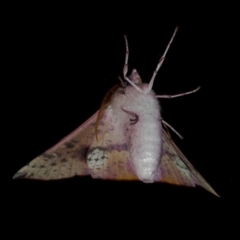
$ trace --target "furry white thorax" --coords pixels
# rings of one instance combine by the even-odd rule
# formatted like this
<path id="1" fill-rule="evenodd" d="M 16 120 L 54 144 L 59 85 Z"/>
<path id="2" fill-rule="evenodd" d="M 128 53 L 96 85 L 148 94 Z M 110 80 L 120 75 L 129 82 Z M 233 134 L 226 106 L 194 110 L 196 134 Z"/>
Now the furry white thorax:
<path id="1" fill-rule="evenodd" d="M 147 92 L 148 88 L 148 84 L 137 84 L 143 92 L 141 93 L 131 86 L 127 86 L 125 90 L 125 95 L 117 91 L 113 96 L 111 105 L 117 121 L 122 122 L 120 131 L 124 131 L 128 142 L 132 165 L 139 179 L 144 182 L 154 182 L 155 173 L 159 165 L 162 151 L 162 129 L 159 103 L 153 91 Z M 131 119 L 135 118 L 133 116 L 122 110 L 122 109 L 135 114 L 139 117 L 137 122 L 131 124 L 130 118 Z"/>

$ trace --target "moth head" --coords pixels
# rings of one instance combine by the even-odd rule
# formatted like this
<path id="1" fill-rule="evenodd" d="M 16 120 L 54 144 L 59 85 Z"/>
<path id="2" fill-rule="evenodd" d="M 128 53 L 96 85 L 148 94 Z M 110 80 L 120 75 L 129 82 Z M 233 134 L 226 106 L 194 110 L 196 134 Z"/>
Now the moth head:
<path id="1" fill-rule="evenodd" d="M 133 83 L 138 84 L 142 84 L 142 80 L 139 74 L 136 69 L 133 69 L 131 74 L 130 74 L 129 78 Z"/>
<path id="2" fill-rule="evenodd" d="M 136 69 L 133 69 L 131 73 L 128 77 L 132 84 L 131 85 L 139 92 L 144 94 L 148 94 L 151 90 L 150 88 L 149 90 L 148 84 L 143 84 L 142 80 L 139 74 Z"/>

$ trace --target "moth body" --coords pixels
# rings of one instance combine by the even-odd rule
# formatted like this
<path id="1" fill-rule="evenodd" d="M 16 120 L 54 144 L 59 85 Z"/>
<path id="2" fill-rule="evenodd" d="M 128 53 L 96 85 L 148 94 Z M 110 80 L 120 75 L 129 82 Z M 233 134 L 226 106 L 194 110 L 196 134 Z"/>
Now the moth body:
<path id="1" fill-rule="evenodd" d="M 144 182 L 154 182 L 155 174 L 160 162 L 162 149 L 162 129 L 159 103 L 153 91 L 147 92 L 148 84 L 138 84 L 138 87 L 143 91 L 140 92 L 130 85 L 126 87 L 124 94 L 117 91 L 112 100 L 112 107 L 116 116 L 116 121 L 124 123 L 119 130 L 120 131 L 124 132 L 126 137 L 131 159 L 130 158 L 131 164 L 139 179 Z"/>

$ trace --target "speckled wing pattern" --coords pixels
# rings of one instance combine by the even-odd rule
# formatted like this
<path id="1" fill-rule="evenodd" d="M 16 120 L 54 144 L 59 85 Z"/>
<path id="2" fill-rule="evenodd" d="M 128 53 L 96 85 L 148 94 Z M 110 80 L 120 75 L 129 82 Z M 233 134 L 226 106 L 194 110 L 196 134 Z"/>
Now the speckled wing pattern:
<path id="1" fill-rule="evenodd" d="M 90 175 L 94 178 L 113 180 L 138 180 L 131 165 L 130 157 L 126 140 L 124 134 L 119 131 L 115 131 L 118 127 L 111 111 L 111 109 L 107 109 L 102 119 L 99 123 L 97 135 L 98 141 L 94 131 L 95 122 L 97 118 L 98 111 L 84 123 L 54 146 L 34 159 L 15 174 L 13 179 L 24 178 L 42 180 L 54 180 L 73 177 L 74 176 L 85 176 Z M 171 184 L 193 187 L 198 185 L 204 188 L 208 191 L 218 196 L 217 194 L 205 180 L 194 168 L 169 137 L 163 128 L 163 150 L 160 165 L 155 175 L 155 182 L 163 182 Z"/>
<path id="2" fill-rule="evenodd" d="M 163 151 L 159 168 L 160 174 L 156 174 L 156 177 L 160 176 L 160 178 L 154 180 L 158 181 L 176 185 L 180 185 L 185 186 L 194 187 L 197 185 L 205 189 L 215 195 L 219 196 L 203 177 L 200 174 L 187 159 L 179 149 L 168 135 L 163 128 Z"/>
<path id="3" fill-rule="evenodd" d="M 98 112 L 97 112 L 84 123 L 54 146 L 34 159 L 16 173 L 13 178 L 23 178 L 41 180 L 54 180 L 68 178 L 75 176 L 85 176 L 90 175 L 94 178 L 99 178 L 113 180 L 138 180 L 130 165 L 128 147 L 123 133 L 119 135 L 119 131 L 113 131 L 118 128 L 116 119 L 112 118 L 111 109 L 106 110 L 106 111 L 98 125 L 97 141 L 94 130 L 95 122 L 97 118 Z"/>
<path id="4" fill-rule="evenodd" d="M 24 178 L 42 180 L 53 180 L 74 177 L 72 176 L 78 175 L 83 176 L 90 175 L 90 171 L 86 162 L 86 155 L 90 145 L 94 136 L 94 126 L 97 114 L 96 113 L 71 133 L 51 148 L 45 152 L 34 159 L 16 173 L 13 178 Z"/>

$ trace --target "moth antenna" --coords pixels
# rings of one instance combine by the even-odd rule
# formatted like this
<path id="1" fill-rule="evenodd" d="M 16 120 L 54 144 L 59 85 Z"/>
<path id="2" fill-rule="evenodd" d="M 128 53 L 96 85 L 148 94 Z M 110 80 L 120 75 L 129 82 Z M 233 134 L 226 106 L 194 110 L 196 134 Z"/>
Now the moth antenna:
<path id="1" fill-rule="evenodd" d="M 152 88 L 154 81 L 155 78 L 158 71 L 163 63 L 164 60 L 170 46 L 175 36 L 178 29 L 178 27 L 176 27 L 172 36 L 164 52 L 164 53 L 159 60 L 159 61 L 155 70 L 153 73 L 153 74 L 148 86 L 148 92 L 150 92 Z"/>
<path id="2" fill-rule="evenodd" d="M 185 138 L 172 127 L 172 126 L 162 119 L 161 118 L 162 123 L 169 127 L 174 133 L 180 137 L 180 139 L 181 139 Z"/>
<path id="3" fill-rule="evenodd" d="M 129 50 L 128 44 L 127 37 L 128 36 L 124 35 L 125 43 L 126 48 L 125 61 L 123 69 L 123 75 L 125 80 L 129 83 L 138 91 L 142 93 L 142 90 L 134 83 L 127 77 L 128 67 Z"/>
<path id="4" fill-rule="evenodd" d="M 199 85 L 199 87 L 191 91 L 178 94 L 174 95 L 156 95 L 156 98 L 169 98 L 167 99 L 179 97 L 191 94 L 197 92 L 199 90 L 200 90 L 201 87 Z"/>

